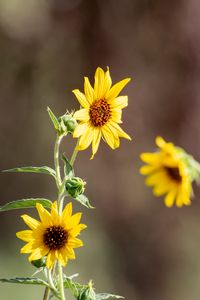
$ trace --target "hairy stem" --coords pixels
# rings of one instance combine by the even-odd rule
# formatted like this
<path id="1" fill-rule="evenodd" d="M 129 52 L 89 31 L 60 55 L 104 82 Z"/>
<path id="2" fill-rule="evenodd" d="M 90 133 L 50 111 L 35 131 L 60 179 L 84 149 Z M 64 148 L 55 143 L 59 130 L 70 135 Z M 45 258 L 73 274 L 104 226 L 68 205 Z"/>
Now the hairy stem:
<path id="1" fill-rule="evenodd" d="M 63 279 L 63 275 L 62 266 L 60 262 L 58 262 L 58 266 L 59 278 L 59 284 L 60 294 L 60 298 L 61 300 L 65 300 L 64 287 Z"/>
<path id="2" fill-rule="evenodd" d="M 77 147 L 78 143 L 79 140 L 78 140 L 73 152 L 73 153 L 70 160 L 70 164 L 73 166 L 77 155 L 78 153 Z"/>
<path id="3" fill-rule="evenodd" d="M 61 174 L 60 174 L 59 157 L 59 150 L 60 144 L 62 140 L 63 136 L 61 135 L 57 135 L 57 136 L 54 149 L 54 160 L 56 175 L 56 181 L 58 189 L 59 189 L 62 183 Z"/>

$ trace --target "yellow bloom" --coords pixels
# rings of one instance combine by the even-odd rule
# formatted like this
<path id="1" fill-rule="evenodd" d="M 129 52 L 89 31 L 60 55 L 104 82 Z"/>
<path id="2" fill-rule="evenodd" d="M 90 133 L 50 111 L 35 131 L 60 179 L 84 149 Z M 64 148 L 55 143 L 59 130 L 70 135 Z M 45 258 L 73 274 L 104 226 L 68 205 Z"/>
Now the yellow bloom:
<path id="1" fill-rule="evenodd" d="M 84 94 L 77 89 L 73 91 L 82 108 L 75 112 L 74 116 L 76 120 L 80 121 L 79 125 L 76 128 L 73 135 L 76 138 L 80 138 L 78 143 L 77 150 L 85 150 L 92 142 L 92 158 L 98 149 L 101 138 L 103 138 L 112 149 L 119 147 L 120 143 L 119 137 L 123 137 L 130 140 L 131 139 L 121 128 L 118 124 L 122 123 L 121 119 L 122 109 L 128 105 L 128 96 L 117 96 L 130 80 L 130 78 L 125 79 L 117 83 L 111 88 L 112 82 L 108 68 L 105 73 L 101 68 L 97 68 L 95 73 L 94 88 L 90 85 L 89 79 L 85 76 L 84 89 Z"/>
<path id="2" fill-rule="evenodd" d="M 167 207 L 171 207 L 175 203 L 177 207 L 181 207 L 184 205 L 190 205 L 191 202 L 190 199 L 192 192 L 192 185 L 187 164 L 183 158 L 183 151 L 179 148 L 174 146 L 173 143 L 165 142 L 163 138 L 157 136 L 156 141 L 157 146 L 160 148 L 158 152 L 150 153 L 142 153 L 141 158 L 147 165 L 143 166 L 140 170 L 141 174 L 148 175 L 146 180 L 146 184 L 153 187 L 153 192 L 155 196 L 160 196 L 165 194 L 165 203 Z"/>
<path id="3" fill-rule="evenodd" d="M 68 259 L 75 259 L 75 254 L 73 248 L 81 247 L 83 244 L 81 240 L 77 238 L 81 230 L 82 230 L 88 226 L 83 224 L 79 224 L 81 217 L 82 213 L 77 213 L 72 216 L 72 203 L 67 204 L 61 215 L 58 214 L 57 202 L 55 201 L 52 205 L 50 214 L 41 204 L 37 204 L 36 207 L 41 221 L 38 221 L 27 215 L 22 215 L 22 218 L 27 225 L 29 226 L 31 230 L 27 230 L 21 231 L 16 233 L 17 237 L 28 243 L 21 249 L 20 253 L 31 253 L 29 257 L 29 261 L 36 260 L 42 258 L 43 256 L 47 256 L 46 265 L 50 269 L 57 259 L 64 267 L 67 263 Z"/>

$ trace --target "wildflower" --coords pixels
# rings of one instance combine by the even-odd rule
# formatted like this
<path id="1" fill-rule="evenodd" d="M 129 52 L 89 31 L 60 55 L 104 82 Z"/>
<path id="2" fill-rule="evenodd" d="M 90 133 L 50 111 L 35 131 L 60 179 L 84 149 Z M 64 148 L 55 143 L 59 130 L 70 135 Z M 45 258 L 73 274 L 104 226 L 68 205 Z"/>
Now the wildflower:
<path id="1" fill-rule="evenodd" d="M 192 187 L 192 179 L 190 175 L 191 171 L 189 160 L 194 159 L 191 157 L 182 149 L 174 146 L 174 144 L 169 142 L 165 142 L 162 137 L 156 137 L 156 143 L 159 148 L 159 151 L 152 153 L 142 153 L 141 158 L 147 165 L 143 166 L 140 170 L 141 174 L 148 175 L 146 180 L 146 184 L 153 187 L 153 192 L 155 196 L 160 196 L 165 194 L 165 203 L 167 207 L 171 207 L 175 203 L 177 207 L 181 207 L 184 205 L 191 205 Z M 191 158 L 188 160 L 189 156 Z"/>
<path id="2" fill-rule="evenodd" d="M 80 92 L 78 89 L 72 90 L 82 107 L 81 109 L 75 112 L 74 117 L 76 120 L 80 121 L 74 132 L 73 137 L 80 138 L 78 143 L 77 150 L 85 150 L 92 142 L 92 158 L 98 149 L 101 138 L 103 138 L 112 149 L 119 147 L 120 143 L 119 137 L 122 137 L 131 140 L 131 139 L 121 128 L 118 124 L 122 123 L 121 119 L 122 109 L 128 105 L 128 96 L 118 96 L 121 91 L 131 79 L 129 78 L 122 80 L 111 87 L 112 82 L 108 68 L 105 73 L 101 68 L 98 67 L 95 73 L 94 88 L 90 85 L 89 79 L 85 76 L 84 89 L 84 93 Z"/>
<path id="3" fill-rule="evenodd" d="M 29 261 L 37 260 L 45 256 L 46 256 L 46 266 L 50 269 L 57 259 L 64 267 L 67 263 L 68 259 L 75 259 L 75 254 L 73 248 L 81 247 L 83 244 L 81 240 L 77 238 L 81 230 L 82 230 L 88 226 L 83 224 L 79 224 L 81 217 L 82 213 L 77 213 L 72 216 L 72 203 L 67 204 L 61 215 L 58 214 L 57 202 L 55 201 L 52 205 L 50 214 L 41 204 L 37 204 L 36 207 L 41 221 L 38 221 L 27 215 L 22 215 L 22 218 L 27 225 L 29 226 L 31 230 L 25 230 L 16 233 L 17 237 L 28 243 L 21 249 L 21 253 L 30 253 Z"/>

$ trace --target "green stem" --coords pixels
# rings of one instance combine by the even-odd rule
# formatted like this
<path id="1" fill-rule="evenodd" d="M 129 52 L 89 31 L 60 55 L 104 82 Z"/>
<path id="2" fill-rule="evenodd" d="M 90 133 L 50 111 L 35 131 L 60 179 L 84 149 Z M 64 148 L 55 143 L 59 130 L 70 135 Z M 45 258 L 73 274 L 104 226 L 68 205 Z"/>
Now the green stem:
<path id="1" fill-rule="evenodd" d="M 73 166 L 77 155 L 78 153 L 77 147 L 79 140 L 78 140 L 73 152 L 73 153 L 70 160 L 70 164 Z"/>
<path id="2" fill-rule="evenodd" d="M 62 266 L 60 262 L 58 262 L 58 267 L 59 277 L 59 281 L 60 295 L 61 299 L 60 297 L 61 300 L 65 300 L 64 288 L 63 277 Z"/>
<path id="3" fill-rule="evenodd" d="M 60 174 L 59 157 L 59 149 L 61 141 L 63 137 L 62 135 L 57 135 L 57 136 L 54 149 L 54 160 L 56 175 L 56 181 L 58 189 L 59 189 L 62 183 L 61 174 Z"/>

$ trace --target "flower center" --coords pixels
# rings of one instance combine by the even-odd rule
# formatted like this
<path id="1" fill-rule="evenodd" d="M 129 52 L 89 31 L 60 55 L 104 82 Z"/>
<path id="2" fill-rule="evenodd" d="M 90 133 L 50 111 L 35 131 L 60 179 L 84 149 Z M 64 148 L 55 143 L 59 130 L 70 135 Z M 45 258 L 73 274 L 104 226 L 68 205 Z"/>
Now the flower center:
<path id="1" fill-rule="evenodd" d="M 93 126 L 97 127 L 99 126 L 103 126 L 109 119 L 111 117 L 110 106 L 107 102 L 107 101 L 103 99 L 98 99 L 100 100 L 95 100 L 93 104 L 91 105 L 89 110 L 90 122 L 91 122 Z"/>
<path id="2" fill-rule="evenodd" d="M 53 250 L 57 250 L 63 247 L 66 243 L 68 238 L 68 234 L 66 230 L 63 227 L 59 226 L 53 226 L 48 228 L 47 228 L 45 233 L 44 234 L 43 239 L 44 243 L 50 250 L 55 249 Z"/>
<path id="3" fill-rule="evenodd" d="M 179 168 L 175 167 L 174 168 L 170 167 L 165 167 L 165 169 L 167 172 L 167 173 L 171 179 L 179 183 L 182 181 L 182 178 L 179 171 Z"/>

